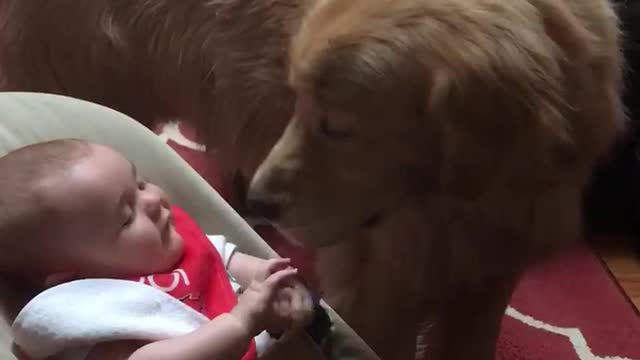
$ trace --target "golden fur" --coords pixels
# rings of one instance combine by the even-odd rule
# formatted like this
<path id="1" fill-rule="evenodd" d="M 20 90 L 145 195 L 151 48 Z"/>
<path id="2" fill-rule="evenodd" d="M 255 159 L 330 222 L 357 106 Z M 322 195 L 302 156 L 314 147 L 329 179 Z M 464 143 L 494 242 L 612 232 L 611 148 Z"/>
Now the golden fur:
<path id="1" fill-rule="evenodd" d="M 302 0 L 187 0 L 179 1 L 157 0 L 1 0 L 0 36 L 3 89 L 58 92 L 102 103 L 128 113 L 149 126 L 156 118 L 178 116 L 193 122 L 208 145 L 218 148 L 226 166 L 228 183 L 236 167 L 252 178 L 249 196 L 278 209 L 272 216 L 282 230 L 308 246 L 319 247 L 318 272 L 328 300 L 384 359 L 413 359 L 419 322 L 429 321 L 421 354 L 429 359 L 492 359 L 502 314 L 518 278 L 529 264 L 543 258 L 580 236 L 580 196 L 595 160 L 605 152 L 624 122 L 620 100 L 622 63 L 616 17 L 607 0 Z"/>

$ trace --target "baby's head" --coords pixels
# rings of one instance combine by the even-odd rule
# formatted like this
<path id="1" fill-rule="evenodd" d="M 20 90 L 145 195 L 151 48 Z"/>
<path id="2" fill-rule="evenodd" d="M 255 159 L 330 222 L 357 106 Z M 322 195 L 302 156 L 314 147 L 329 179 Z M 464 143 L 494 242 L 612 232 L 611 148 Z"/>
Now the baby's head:
<path id="1" fill-rule="evenodd" d="M 169 204 L 165 193 L 158 187 L 140 178 L 135 167 L 119 153 L 107 147 L 78 140 L 66 139 L 31 145 L 17 150 L 0 159 L 0 271 L 33 275 L 72 277 L 117 277 L 139 275 L 171 270 L 182 255 L 182 240 L 173 227 Z"/>

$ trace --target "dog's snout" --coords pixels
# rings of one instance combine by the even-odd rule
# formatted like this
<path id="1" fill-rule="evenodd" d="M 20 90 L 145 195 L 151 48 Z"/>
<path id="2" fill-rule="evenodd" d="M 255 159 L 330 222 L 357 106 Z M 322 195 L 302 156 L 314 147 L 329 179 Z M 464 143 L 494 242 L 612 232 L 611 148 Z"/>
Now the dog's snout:
<path id="1" fill-rule="evenodd" d="M 279 223 L 289 216 L 291 206 L 294 193 L 293 188 L 296 171 L 291 162 L 287 161 L 287 153 L 282 151 L 287 147 L 280 146 L 278 142 L 272 149 L 268 156 L 262 163 L 255 173 L 253 177 L 247 193 L 246 205 L 249 217 L 275 222 Z"/>
<path id="2" fill-rule="evenodd" d="M 280 205 L 273 199 L 256 192 L 249 192 L 247 199 L 247 206 L 250 216 L 263 218 L 272 221 L 277 220 L 281 212 Z"/>

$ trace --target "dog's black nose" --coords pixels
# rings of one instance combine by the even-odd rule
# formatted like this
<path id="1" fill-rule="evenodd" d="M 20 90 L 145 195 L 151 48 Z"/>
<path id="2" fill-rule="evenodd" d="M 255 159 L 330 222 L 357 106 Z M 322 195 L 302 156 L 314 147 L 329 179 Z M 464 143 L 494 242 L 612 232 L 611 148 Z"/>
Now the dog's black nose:
<path id="1" fill-rule="evenodd" d="M 259 217 L 268 220 L 272 221 L 277 220 L 280 214 L 280 207 L 277 202 L 270 198 L 253 193 L 249 192 L 247 200 L 247 207 L 249 215 L 253 217 Z"/>

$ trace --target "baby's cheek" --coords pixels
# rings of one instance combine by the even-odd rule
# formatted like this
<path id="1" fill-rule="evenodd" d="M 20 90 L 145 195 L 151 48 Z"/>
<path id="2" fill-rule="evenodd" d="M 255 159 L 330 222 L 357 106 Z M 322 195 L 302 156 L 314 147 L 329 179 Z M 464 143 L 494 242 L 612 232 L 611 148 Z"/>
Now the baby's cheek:
<path id="1" fill-rule="evenodd" d="M 154 247 L 154 238 L 158 236 L 152 233 L 147 227 L 141 226 L 132 227 L 121 237 L 122 251 L 131 253 L 128 255 L 138 255 L 141 253 L 153 253 L 157 251 Z"/>

